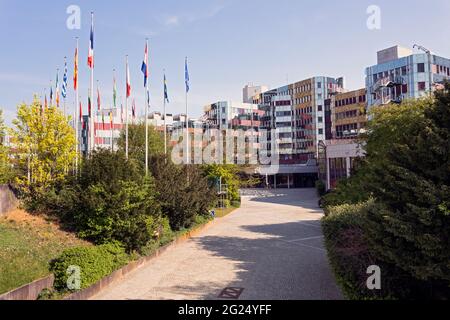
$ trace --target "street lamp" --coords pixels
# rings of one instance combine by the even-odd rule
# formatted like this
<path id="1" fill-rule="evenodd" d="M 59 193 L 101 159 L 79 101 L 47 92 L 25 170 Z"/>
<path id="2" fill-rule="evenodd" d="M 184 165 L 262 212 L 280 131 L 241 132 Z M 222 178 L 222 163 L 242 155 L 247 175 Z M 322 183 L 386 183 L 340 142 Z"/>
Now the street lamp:
<path id="1" fill-rule="evenodd" d="M 420 45 L 414 44 L 413 49 L 417 48 L 417 49 L 422 51 L 426 53 L 428 58 L 429 68 L 429 81 L 430 95 L 433 91 L 433 82 L 432 63 L 432 56 L 431 51 L 424 47 Z"/>

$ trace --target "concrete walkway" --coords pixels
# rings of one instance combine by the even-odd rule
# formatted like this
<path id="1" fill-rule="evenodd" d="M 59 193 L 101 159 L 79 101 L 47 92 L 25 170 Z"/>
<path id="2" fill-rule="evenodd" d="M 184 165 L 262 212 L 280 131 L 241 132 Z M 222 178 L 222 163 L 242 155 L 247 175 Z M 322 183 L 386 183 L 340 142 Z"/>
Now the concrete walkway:
<path id="1" fill-rule="evenodd" d="M 246 300 L 274 299 L 279 300 L 342 299 L 342 295 L 336 285 L 327 260 L 320 223 L 322 212 L 317 205 L 318 200 L 315 191 L 311 189 L 270 191 L 260 190 L 246 190 L 243 199 L 242 208 L 221 219 L 199 236 L 169 250 L 146 266 L 129 275 L 125 280 L 106 289 L 92 299 L 101 300 L 137 300 L 170 299 L 180 300 L 193 299 L 218 299 L 223 290 L 230 287 L 243 289 L 239 299 Z"/>

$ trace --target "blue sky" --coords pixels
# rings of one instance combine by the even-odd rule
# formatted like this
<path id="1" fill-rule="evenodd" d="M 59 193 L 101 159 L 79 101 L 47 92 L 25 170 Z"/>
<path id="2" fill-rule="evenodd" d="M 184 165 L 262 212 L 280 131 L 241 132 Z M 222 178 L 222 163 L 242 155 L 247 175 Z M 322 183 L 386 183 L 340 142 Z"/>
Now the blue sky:
<path id="1" fill-rule="evenodd" d="M 96 29 L 95 57 L 96 61 L 95 78 L 99 81 L 104 104 L 109 106 L 112 101 L 112 70 L 116 67 L 119 95 L 125 95 L 125 55 L 129 54 L 132 83 L 138 107 L 142 111 L 144 91 L 140 67 L 142 62 L 145 37 L 150 37 L 150 80 L 152 103 L 151 110 L 161 110 L 163 69 L 166 69 L 171 101 L 167 112 L 179 113 L 184 111 L 184 57 L 189 56 L 191 85 L 190 106 L 193 115 L 199 116 L 204 105 L 220 100 L 241 100 L 242 88 L 248 82 L 276 87 L 314 75 L 345 76 L 348 89 L 355 89 L 364 86 L 364 68 L 376 63 L 376 51 L 397 44 L 410 47 L 416 42 L 443 56 L 450 57 L 449 23 L 450 0 L 404 0 L 396 1 L 374 0 L 321 1 L 305 0 L 163 0 L 108 1 L 104 0 L 76 1 L 50 1 L 0 0 L 0 107 L 4 109 L 8 123 L 14 115 L 17 104 L 30 101 L 34 93 L 42 95 L 55 75 L 57 66 L 62 70 L 64 56 L 68 56 L 69 80 L 72 76 L 75 37 L 80 37 L 80 87 L 85 107 L 89 77 L 86 63 L 89 39 L 90 11 L 95 11 Z M 73 4 L 80 6 L 82 23 L 81 30 L 70 30 L 66 27 L 67 7 Z M 366 26 L 367 7 L 374 4 L 381 8 L 381 30 L 370 31 Z M 72 109 L 74 102 L 73 90 L 69 90 L 67 104 Z"/>

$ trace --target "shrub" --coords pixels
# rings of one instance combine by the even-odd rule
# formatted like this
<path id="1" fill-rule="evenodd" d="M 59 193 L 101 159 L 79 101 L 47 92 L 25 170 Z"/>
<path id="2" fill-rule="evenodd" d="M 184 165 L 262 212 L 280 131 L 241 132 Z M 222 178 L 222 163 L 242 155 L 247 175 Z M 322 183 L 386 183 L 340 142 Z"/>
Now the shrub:
<path id="1" fill-rule="evenodd" d="M 321 180 L 317 180 L 315 185 L 319 196 L 321 197 L 325 195 L 326 191 L 326 187 L 325 183 Z"/>
<path id="2" fill-rule="evenodd" d="M 118 241 L 123 244 L 128 252 L 139 251 L 154 237 L 156 231 L 160 224 L 161 214 L 159 203 L 156 199 L 157 195 L 152 177 L 145 177 L 134 161 L 127 161 L 124 155 L 120 152 L 114 153 L 107 151 L 97 151 L 89 158 L 85 160 L 81 169 L 81 175 L 78 180 L 69 181 L 57 191 L 53 190 L 47 193 L 45 204 L 46 211 L 52 213 L 60 218 L 66 226 L 77 232 L 80 237 L 92 241 L 97 244 L 107 243 L 113 241 Z"/>
<path id="3" fill-rule="evenodd" d="M 67 291 L 67 280 L 70 275 L 67 271 L 70 266 L 76 266 L 80 268 L 81 276 L 81 284 L 80 289 L 88 288 L 106 276 L 126 265 L 129 261 L 129 257 L 122 246 L 116 243 L 112 243 L 99 246 L 70 248 L 66 250 L 56 259 L 50 263 L 50 271 L 54 272 L 55 280 L 54 287 L 59 291 Z"/>
<path id="4" fill-rule="evenodd" d="M 208 180 L 202 174 L 202 172 L 195 166 L 177 166 L 163 156 L 153 157 L 151 167 L 152 173 L 155 178 L 156 188 L 159 191 L 156 199 L 160 202 L 163 215 L 169 219 L 171 228 L 175 231 L 191 227 L 194 224 L 196 216 L 208 216 L 210 209 L 214 206 L 216 199 L 214 189 L 209 187 Z"/>
<path id="5" fill-rule="evenodd" d="M 366 202 L 354 205 L 347 204 L 329 208 L 330 214 L 322 220 L 326 246 L 328 251 L 328 256 L 337 281 L 347 298 L 356 300 L 379 299 L 391 299 L 403 297 L 408 295 L 406 285 L 410 279 L 400 270 L 392 265 L 382 262 L 369 246 L 365 234 L 365 217 L 367 210 L 372 209 L 376 210 L 379 206 L 372 200 Z M 381 290 L 369 290 L 366 284 L 368 277 L 367 271 L 368 267 L 373 265 L 377 265 L 382 269 L 381 283 Z"/>

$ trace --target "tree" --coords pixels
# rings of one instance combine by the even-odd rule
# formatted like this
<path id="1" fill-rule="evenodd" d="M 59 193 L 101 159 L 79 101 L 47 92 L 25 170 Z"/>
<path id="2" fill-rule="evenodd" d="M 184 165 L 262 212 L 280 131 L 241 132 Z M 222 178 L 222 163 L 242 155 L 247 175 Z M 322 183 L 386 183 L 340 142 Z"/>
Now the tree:
<path id="1" fill-rule="evenodd" d="M 51 184 L 61 182 L 65 177 L 75 158 L 75 134 L 73 128 L 70 127 L 68 120 L 58 108 L 53 106 L 44 109 L 36 97 L 31 105 L 23 104 L 18 107 L 17 118 L 13 122 L 14 126 L 13 133 L 14 140 L 17 148 L 19 175 L 16 179 L 19 188 L 26 193 L 39 193 L 44 191 L 49 188 Z"/>
<path id="2" fill-rule="evenodd" d="M 3 110 L 0 109 L 0 184 L 4 184 L 9 182 L 11 178 L 12 174 L 11 163 L 10 165 L 9 154 L 9 148 L 5 145 L 6 127 L 4 123 L 3 114 Z"/>
<path id="3" fill-rule="evenodd" d="M 191 227 L 195 221 L 196 216 L 207 216 L 210 210 L 215 205 L 216 199 L 215 188 L 211 188 L 207 178 L 204 176 L 202 171 L 196 166 L 180 166 L 174 164 L 164 156 L 154 156 L 151 160 L 151 164 L 150 168 L 155 179 L 156 187 L 158 191 L 158 200 L 161 204 L 163 214 L 169 219 L 172 230 L 178 230 Z"/>
<path id="4" fill-rule="evenodd" d="M 449 240 L 450 218 L 450 85 L 446 84 L 445 90 L 437 93 L 435 99 L 425 99 L 407 102 L 399 106 L 376 110 L 370 124 L 367 144 L 369 181 L 366 188 L 385 209 L 369 212 L 367 230 L 371 245 L 383 260 L 396 265 L 416 278 L 427 282 L 431 288 L 450 288 L 450 244 Z"/>
<path id="5" fill-rule="evenodd" d="M 240 189 L 240 180 L 238 175 L 239 169 L 236 165 L 228 164 L 221 165 L 217 164 L 213 164 L 211 165 L 205 165 L 203 169 L 205 173 L 209 180 L 217 186 L 217 192 L 218 190 L 218 185 L 221 181 L 222 184 L 227 186 L 228 197 L 232 201 L 240 201 L 239 187 Z"/>
<path id="6" fill-rule="evenodd" d="M 66 182 L 60 190 L 55 190 L 47 195 L 46 210 L 60 218 L 66 226 L 77 232 L 80 237 L 100 244 L 118 241 L 129 251 L 139 251 L 155 236 L 155 232 L 161 225 L 160 205 L 156 200 L 157 194 L 153 178 L 144 176 L 134 159 L 127 160 L 122 152 L 116 152 L 112 153 L 108 150 L 98 150 L 84 160 L 79 178 Z"/>
<path id="7" fill-rule="evenodd" d="M 129 137 L 128 141 L 129 145 L 129 157 L 136 160 L 141 164 L 143 169 L 145 165 L 145 123 L 140 123 L 138 124 L 134 124 L 129 126 Z M 160 155 L 164 153 L 164 141 L 163 134 L 159 133 L 153 126 L 149 126 L 149 158 L 152 156 Z M 125 131 L 122 131 L 118 144 L 121 151 L 125 152 L 126 139 L 125 135 Z"/>
<path id="8" fill-rule="evenodd" d="M 372 197 L 376 205 L 368 208 L 363 214 L 364 235 L 371 252 L 384 264 L 396 270 L 396 274 L 391 276 L 403 279 L 404 285 L 397 288 L 392 296 L 415 298 L 419 297 L 436 298 L 448 297 L 450 293 L 450 243 L 449 239 L 450 221 L 450 84 L 446 83 L 444 90 L 436 92 L 435 97 L 406 101 L 401 104 L 374 108 L 371 115 L 365 140 L 366 157 L 360 164 L 356 174 L 344 183 L 339 185 L 336 191 L 326 197 L 329 203 L 338 204 L 338 199 L 342 203 L 352 203 Z M 355 197 L 355 190 L 361 194 Z"/>

